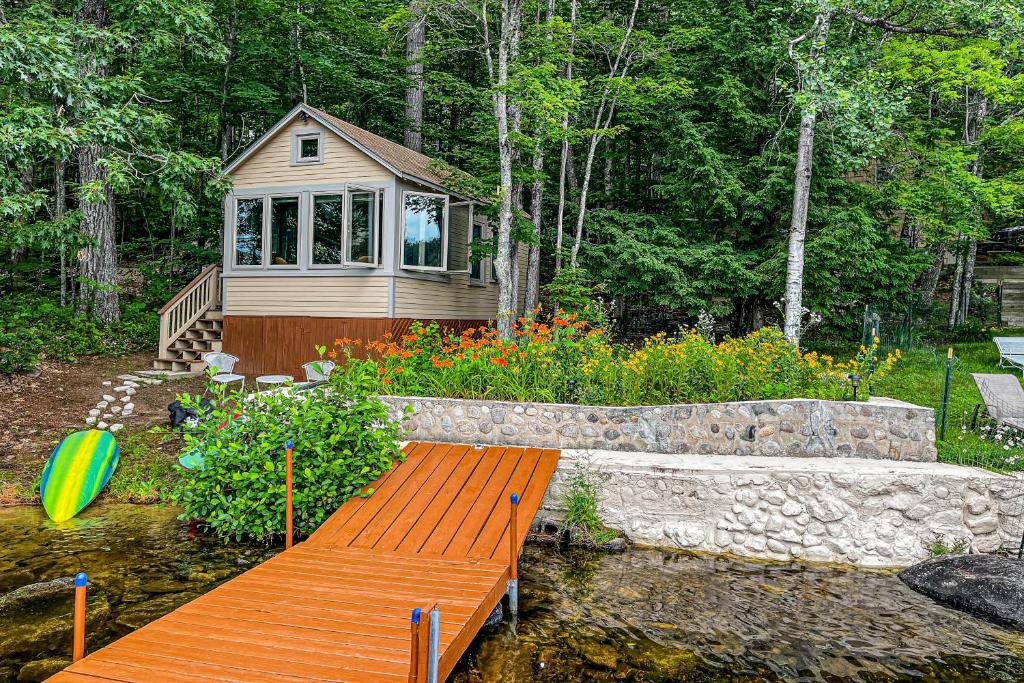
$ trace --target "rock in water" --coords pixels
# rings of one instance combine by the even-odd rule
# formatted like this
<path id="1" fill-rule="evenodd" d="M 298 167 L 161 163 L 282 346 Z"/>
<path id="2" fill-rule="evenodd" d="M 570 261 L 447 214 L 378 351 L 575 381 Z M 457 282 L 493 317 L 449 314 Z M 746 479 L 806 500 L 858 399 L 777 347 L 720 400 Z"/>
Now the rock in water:
<path id="1" fill-rule="evenodd" d="M 1009 558 L 986 555 L 958 555 L 931 559 L 903 570 L 897 576 L 912 589 L 950 606 L 989 620 L 1018 627 L 1024 627 L 1024 562 Z"/>

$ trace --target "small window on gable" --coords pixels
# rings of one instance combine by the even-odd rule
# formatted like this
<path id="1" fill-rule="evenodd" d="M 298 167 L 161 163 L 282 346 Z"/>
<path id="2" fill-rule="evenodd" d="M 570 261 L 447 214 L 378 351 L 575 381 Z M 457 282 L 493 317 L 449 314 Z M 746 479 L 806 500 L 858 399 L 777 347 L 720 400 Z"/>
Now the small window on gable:
<path id="1" fill-rule="evenodd" d="M 323 137 L 322 133 L 318 131 L 312 132 L 296 132 L 293 145 L 293 164 L 320 163 L 323 159 Z"/>

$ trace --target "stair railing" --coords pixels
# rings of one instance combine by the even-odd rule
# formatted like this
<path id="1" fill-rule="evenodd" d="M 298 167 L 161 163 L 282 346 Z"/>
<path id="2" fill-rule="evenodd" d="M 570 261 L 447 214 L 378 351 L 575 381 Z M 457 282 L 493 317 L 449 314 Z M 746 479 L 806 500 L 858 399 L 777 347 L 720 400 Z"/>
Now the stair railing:
<path id="1" fill-rule="evenodd" d="M 201 273 L 182 289 L 165 305 L 160 310 L 160 338 L 157 357 L 164 358 L 173 358 L 172 347 L 176 340 L 210 309 L 220 303 L 220 279 L 221 267 L 217 264 L 210 264 Z"/>

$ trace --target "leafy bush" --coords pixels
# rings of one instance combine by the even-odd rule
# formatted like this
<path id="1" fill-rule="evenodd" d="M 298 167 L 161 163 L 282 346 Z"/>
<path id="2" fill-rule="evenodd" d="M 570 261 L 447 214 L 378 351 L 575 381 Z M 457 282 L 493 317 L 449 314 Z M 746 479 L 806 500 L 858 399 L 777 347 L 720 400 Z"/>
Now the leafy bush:
<path id="1" fill-rule="evenodd" d="M 574 314 L 557 313 L 547 324 L 521 317 L 514 325 L 512 339 L 501 339 L 495 329 L 482 327 L 456 335 L 443 333 L 437 325 L 414 325 L 410 333 L 396 340 L 387 336 L 383 342 L 369 342 L 367 359 L 354 358 L 362 342 L 345 339 L 336 340 L 337 353 L 347 358 L 348 371 L 361 374 L 380 393 L 478 399 L 577 403 L 600 405 L 641 405 L 771 399 L 799 397 L 838 399 L 850 397 L 848 374 L 885 376 L 899 359 L 899 351 L 879 359 L 877 341 L 848 362 L 837 362 L 829 356 L 802 352 L 774 329 L 766 328 L 742 338 L 727 339 L 717 344 L 693 331 L 672 339 L 662 334 L 649 338 L 639 347 L 612 344 L 602 328 L 593 329 Z"/>
<path id="2" fill-rule="evenodd" d="M 27 372 L 33 369 L 38 362 L 43 346 L 41 340 L 29 330 L 23 329 L 15 329 L 9 332 L 0 331 L 0 373 L 9 374 Z"/>
<path id="3" fill-rule="evenodd" d="M 186 470 L 170 498 L 184 509 L 184 518 L 202 519 L 214 532 L 223 537 L 269 540 L 285 531 L 285 442 L 294 440 L 293 477 L 294 524 L 298 534 L 307 535 L 316 530 L 339 506 L 392 467 L 394 461 L 401 458 L 399 425 L 388 419 L 387 406 L 367 393 L 364 383 L 337 372 L 330 384 L 305 391 L 290 390 L 248 396 L 238 393 L 227 395 L 223 387 L 211 388 L 213 402 L 196 427 L 185 434 L 186 452 L 198 453 L 205 460 L 202 469 Z M 181 396 L 182 405 L 201 410 L 197 397 Z"/>
<path id="4" fill-rule="evenodd" d="M 70 362 L 83 355 L 119 355 L 153 347 L 158 342 L 159 318 L 151 309 L 140 302 L 128 302 L 123 306 L 121 320 L 113 324 L 104 326 L 83 315 L 78 315 L 71 306 L 63 307 L 49 298 L 23 294 L 0 297 L 0 373 L 24 372 L 32 369 L 42 357 Z"/>
<path id="5" fill-rule="evenodd" d="M 616 532 L 605 527 L 597 514 L 598 500 L 598 486 L 595 480 L 596 476 L 589 461 L 583 458 L 578 458 L 571 473 L 567 479 L 560 501 L 565 510 L 565 515 L 560 529 L 562 533 L 567 534 L 572 542 L 588 545 L 600 546 L 616 537 Z"/>

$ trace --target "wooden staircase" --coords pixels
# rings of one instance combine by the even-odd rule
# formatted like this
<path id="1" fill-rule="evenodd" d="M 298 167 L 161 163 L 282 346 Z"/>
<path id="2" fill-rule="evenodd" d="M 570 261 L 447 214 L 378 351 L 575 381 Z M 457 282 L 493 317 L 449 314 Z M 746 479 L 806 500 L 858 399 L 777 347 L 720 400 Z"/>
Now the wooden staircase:
<path id="1" fill-rule="evenodd" d="M 220 266 L 211 264 L 160 310 L 160 343 L 157 357 L 153 364 L 154 370 L 201 373 L 207 367 L 202 358 L 203 353 L 222 350 L 223 315 L 220 305 Z"/>

